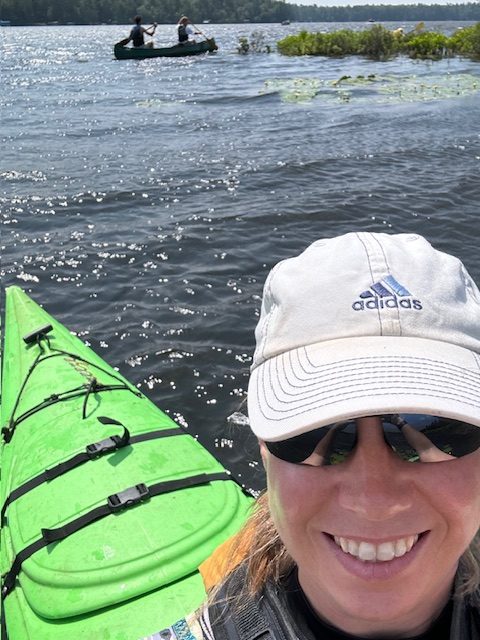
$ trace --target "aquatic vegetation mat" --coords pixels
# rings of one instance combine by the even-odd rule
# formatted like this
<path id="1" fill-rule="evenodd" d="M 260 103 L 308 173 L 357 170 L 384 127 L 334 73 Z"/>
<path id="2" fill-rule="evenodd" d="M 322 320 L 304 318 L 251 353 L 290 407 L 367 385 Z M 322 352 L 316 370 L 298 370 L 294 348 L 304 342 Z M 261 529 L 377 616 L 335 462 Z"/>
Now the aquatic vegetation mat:
<path id="1" fill-rule="evenodd" d="M 260 92 L 261 94 L 274 93 L 278 93 L 282 101 L 287 102 L 308 102 L 315 98 L 322 83 L 320 79 L 302 78 L 295 78 L 291 79 L 279 79 L 265 80 L 264 87 Z"/>
<path id="2" fill-rule="evenodd" d="M 360 102 L 379 103 L 396 103 L 441 100 L 459 98 L 475 94 L 480 91 L 480 76 L 460 73 L 456 74 L 443 74 L 424 76 L 381 76 L 372 74 L 367 76 L 350 76 L 346 75 L 334 80 L 314 79 L 310 78 L 272 79 L 265 82 L 260 94 L 277 93 L 283 102 L 298 103 L 308 103 L 315 99 L 330 103 Z"/>

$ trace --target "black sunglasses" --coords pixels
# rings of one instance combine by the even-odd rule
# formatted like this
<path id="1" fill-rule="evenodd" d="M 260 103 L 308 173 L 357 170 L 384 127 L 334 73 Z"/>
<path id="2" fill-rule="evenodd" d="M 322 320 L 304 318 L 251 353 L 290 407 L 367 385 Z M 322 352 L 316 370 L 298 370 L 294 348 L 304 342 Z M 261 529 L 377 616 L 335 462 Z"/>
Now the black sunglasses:
<path id="1" fill-rule="evenodd" d="M 439 453 L 447 454 L 455 458 L 464 456 L 473 452 L 480 447 L 480 427 L 459 420 L 422 414 L 402 414 L 374 416 L 382 421 L 384 440 L 402 460 L 411 462 L 434 461 Z M 300 435 L 281 441 L 264 443 L 267 449 L 276 457 L 288 462 L 313 466 L 335 465 L 344 461 L 356 446 L 357 436 L 356 418 L 318 428 Z"/>

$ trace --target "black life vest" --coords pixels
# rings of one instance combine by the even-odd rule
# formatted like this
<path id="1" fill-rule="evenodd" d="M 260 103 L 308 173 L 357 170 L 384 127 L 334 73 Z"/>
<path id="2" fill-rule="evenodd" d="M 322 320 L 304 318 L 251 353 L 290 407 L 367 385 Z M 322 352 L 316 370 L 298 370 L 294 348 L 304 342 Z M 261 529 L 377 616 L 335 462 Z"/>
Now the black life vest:
<path id="1" fill-rule="evenodd" d="M 261 597 L 255 598 L 243 597 L 241 607 L 231 606 L 231 597 L 241 589 L 245 581 L 245 573 L 244 568 L 241 564 L 227 579 L 219 591 L 215 604 L 209 607 L 208 615 L 214 635 L 214 640 L 297 640 L 299 636 L 288 618 L 287 609 L 283 607 L 279 600 L 279 592 L 271 585 L 267 585 Z M 307 634 L 301 637 L 305 640 L 315 640 L 307 630 Z M 281 608 L 284 612 L 279 615 Z"/>
<path id="2" fill-rule="evenodd" d="M 133 46 L 136 47 L 142 46 L 144 45 L 144 41 L 143 28 L 139 25 L 135 25 L 132 29 L 130 35 L 131 38 L 133 42 Z"/>
<path id="3" fill-rule="evenodd" d="M 232 605 L 232 596 L 239 593 L 245 581 L 245 568 L 241 565 L 227 579 L 220 589 L 215 603 L 208 608 L 208 617 L 215 640 L 317 640 L 304 621 L 300 619 L 292 620 L 284 590 L 273 583 L 267 583 L 261 594 L 254 599 L 243 595 L 241 607 L 234 599 Z M 480 640 L 480 610 L 464 599 L 454 599 L 450 636 L 450 640 Z M 211 633 L 204 637 L 211 638 Z"/>
<path id="4" fill-rule="evenodd" d="M 188 41 L 188 34 L 186 29 L 186 25 L 182 24 L 178 25 L 178 37 L 179 43 L 189 42 Z"/>

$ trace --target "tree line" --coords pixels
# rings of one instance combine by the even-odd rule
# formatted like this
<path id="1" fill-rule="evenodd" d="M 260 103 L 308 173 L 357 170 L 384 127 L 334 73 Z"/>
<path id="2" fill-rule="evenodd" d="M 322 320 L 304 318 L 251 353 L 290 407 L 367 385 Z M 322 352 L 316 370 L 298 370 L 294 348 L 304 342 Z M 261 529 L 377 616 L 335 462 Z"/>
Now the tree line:
<path id="1" fill-rule="evenodd" d="M 274 22 L 290 21 L 307 22 L 392 21 L 466 20 L 480 21 L 480 3 L 417 5 L 373 5 L 330 7 L 287 4 L 284 0 L 181 0 L 78 0 L 0 0 L 0 20 L 10 20 L 12 25 L 25 25 L 50 23 L 99 24 L 128 24 L 134 15 L 141 14 L 145 23 L 154 22 L 169 24 L 176 23 L 181 14 L 186 14 L 195 22 L 209 21 L 213 23 Z"/>

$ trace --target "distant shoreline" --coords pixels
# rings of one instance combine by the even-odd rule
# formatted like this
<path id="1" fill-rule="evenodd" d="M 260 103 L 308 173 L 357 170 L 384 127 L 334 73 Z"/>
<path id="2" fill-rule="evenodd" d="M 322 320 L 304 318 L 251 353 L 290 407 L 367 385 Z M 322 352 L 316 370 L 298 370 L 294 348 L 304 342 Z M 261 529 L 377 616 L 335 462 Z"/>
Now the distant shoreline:
<path id="1" fill-rule="evenodd" d="M 195 24 L 276 24 L 284 26 L 297 23 L 326 22 L 330 23 L 359 22 L 480 21 L 480 2 L 466 2 L 459 4 L 373 4 L 330 6 L 291 4 L 281 0 L 263 0 L 258 5 L 246 0 L 213 0 L 204 6 L 195 0 L 183 0 L 182 13 L 189 16 Z M 44 0 L 40 6 L 28 0 L 17 0 L 0 11 L 0 24 L 15 26 L 63 26 L 128 25 L 132 23 L 132 16 L 122 3 L 113 3 L 109 0 L 96 0 L 95 4 L 82 2 L 74 3 L 70 0 L 60 3 L 56 0 Z M 172 6 L 159 0 L 153 0 L 142 10 L 142 20 L 144 24 L 156 23 L 169 25 L 176 24 L 180 13 Z"/>
<path id="2" fill-rule="evenodd" d="M 32 23 L 0 24 L 0 28 L 17 27 L 45 27 L 86 26 L 116 26 L 130 28 L 129 23 L 118 23 L 112 22 L 108 23 L 100 22 L 83 23 L 65 22 L 66 23 L 57 22 L 51 23 L 43 22 Z M 359 23 L 357 24 L 388 22 L 417 22 L 418 18 L 405 18 L 365 20 L 360 19 L 356 20 L 339 19 L 323 20 L 292 20 L 290 26 L 297 24 L 308 24 L 313 22 L 326 23 Z M 260 24 L 282 24 L 276 21 L 244 21 L 242 22 L 228 22 L 208 23 L 208 29 L 216 25 L 237 24 L 249 24 L 253 25 Z M 480 21 L 474 18 L 458 18 L 449 18 L 425 19 L 425 22 L 441 22 L 445 21 L 452 22 L 475 22 Z M 171 26 L 177 24 L 174 22 L 156 22 L 160 26 Z M 422 5 L 415 5 L 416 7 Z"/>

